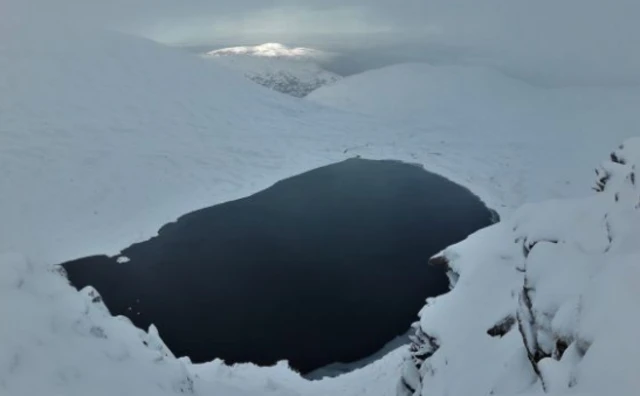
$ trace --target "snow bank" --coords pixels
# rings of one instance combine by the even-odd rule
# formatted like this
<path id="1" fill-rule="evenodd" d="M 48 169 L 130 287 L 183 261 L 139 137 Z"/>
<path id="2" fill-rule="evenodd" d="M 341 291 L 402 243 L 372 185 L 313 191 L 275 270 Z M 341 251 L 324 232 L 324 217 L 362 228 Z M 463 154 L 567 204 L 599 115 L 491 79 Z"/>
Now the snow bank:
<path id="1" fill-rule="evenodd" d="M 337 395 L 344 396 L 360 396 L 364 395 L 381 396 L 395 396 L 397 383 L 400 376 L 403 358 L 406 354 L 406 347 L 396 349 L 381 359 L 377 360 L 362 368 L 341 376 L 314 381 L 308 381 L 291 371 L 284 362 L 272 367 L 260 367 L 250 364 L 240 364 L 229 367 L 218 361 L 195 366 L 190 370 L 202 380 L 217 381 L 227 383 L 257 392 L 264 392 L 265 389 L 276 390 L 285 394 L 316 396 Z"/>
<path id="2" fill-rule="evenodd" d="M 598 170 L 597 193 L 582 199 L 551 201 L 524 206 L 503 222 L 474 234 L 465 241 L 448 248 L 432 260 L 432 265 L 447 265 L 454 287 L 450 293 L 432 300 L 423 308 L 412 347 L 412 357 L 406 360 L 400 388 L 402 394 L 447 395 L 540 393 L 563 394 L 568 393 L 632 395 L 640 388 L 638 356 L 640 349 L 635 339 L 640 331 L 640 316 L 636 307 L 640 294 L 640 238 L 640 189 L 636 182 L 636 171 L 640 158 L 640 139 L 631 139 L 619 148 Z"/>
<path id="3" fill-rule="evenodd" d="M 55 395 L 129 395 L 152 394 L 165 395 L 194 393 L 198 387 L 183 363 L 175 359 L 167 350 L 154 329 L 147 333 L 137 329 L 124 317 L 115 318 L 110 315 L 96 291 L 89 288 L 79 293 L 69 285 L 63 276 L 50 268 L 34 265 L 17 255 L 1 255 L 0 260 L 0 314 L 3 318 L 0 327 L 0 394 L 10 396 Z"/>

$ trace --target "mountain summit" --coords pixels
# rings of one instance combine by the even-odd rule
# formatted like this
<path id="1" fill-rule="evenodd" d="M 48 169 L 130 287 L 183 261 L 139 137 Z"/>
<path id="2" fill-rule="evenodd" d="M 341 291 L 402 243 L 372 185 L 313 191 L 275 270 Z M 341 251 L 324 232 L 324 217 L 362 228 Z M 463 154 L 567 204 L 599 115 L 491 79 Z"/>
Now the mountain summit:
<path id="1" fill-rule="evenodd" d="M 241 55 L 261 57 L 272 58 L 277 58 L 305 60 L 317 60 L 321 58 L 327 58 L 331 56 L 330 54 L 314 49 L 301 47 L 291 48 L 279 43 L 265 43 L 265 44 L 254 46 L 242 46 L 225 48 L 209 52 L 208 55 L 215 56 L 226 56 Z"/>
<path id="2" fill-rule="evenodd" d="M 248 78 L 259 84 L 282 93 L 297 97 L 303 97 L 320 87 L 338 81 L 342 77 L 322 68 L 321 62 L 331 58 L 331 54 L 321 51 L 304 47 L 291 48 L 279 43 L 267 43 L 256 46 L 245 46 L 225 48 L 208 52 L 205 56 L 233 70 L 240 71 Z"/>

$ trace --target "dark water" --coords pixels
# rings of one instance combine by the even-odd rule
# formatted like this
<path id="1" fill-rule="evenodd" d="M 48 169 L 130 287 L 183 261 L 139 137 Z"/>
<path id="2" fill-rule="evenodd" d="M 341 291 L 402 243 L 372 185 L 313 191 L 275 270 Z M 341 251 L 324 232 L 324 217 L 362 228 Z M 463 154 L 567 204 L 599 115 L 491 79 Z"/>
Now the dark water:
<path id="1" fill-rule="evenodd" d="M 196 363 L 219 357 L 229 362 L 253 362 L 267 365 L 286 358 L 297 369 L 305 373 L 333 362 L 351 362 L 370 355 L 396 336 L 406 332 L 427 297 L 441 294 L 449 289 L 443 271 L 426 265 L 428 258 L 450 244 L 491 223 L 491 212 L 469 191 L 419 167 L 394 161 L 352 159 L 286 179 L 255 195 L 190 213 L 161 228 L 158 237 L 127 248 L 121 253 L 132 261 L 122 264 L 105 256 L 90 257 L 63 264 L 76 288 L 92 285 L 98 289 L 112 313 L 126 315 L 143 329 L 155 322 L 168 346 L 179 356 L 190 356 Z"/>

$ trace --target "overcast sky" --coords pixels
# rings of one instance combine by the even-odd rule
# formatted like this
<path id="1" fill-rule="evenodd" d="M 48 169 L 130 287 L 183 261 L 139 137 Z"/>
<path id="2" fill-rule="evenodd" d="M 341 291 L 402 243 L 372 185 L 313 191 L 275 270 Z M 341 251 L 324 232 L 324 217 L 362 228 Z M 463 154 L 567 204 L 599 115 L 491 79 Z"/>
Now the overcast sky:
<path id="1" fill-rule="evenodd" d="M 0 7 L 20 9 L 30 15 L 41 14 L 53 19 L 64 18 L 96 24 L 103 23 L 119 27 L 161 42 L 180 45 L 256 44 L 271 41 L 285 41 L 291 44 L 315 43 L 327 47 L 348 45 L 388 48 L 395 46 L 405 51 L 441 53 L 465 53 L 464 58 L 475 62 L 498 63 L 533 72 L 546 70 L 571 75 L 599 75 L 622 80 L 635 79 L 640 73 L 640 1 L 635 0 L 96 0 L 1 0 Z"/>

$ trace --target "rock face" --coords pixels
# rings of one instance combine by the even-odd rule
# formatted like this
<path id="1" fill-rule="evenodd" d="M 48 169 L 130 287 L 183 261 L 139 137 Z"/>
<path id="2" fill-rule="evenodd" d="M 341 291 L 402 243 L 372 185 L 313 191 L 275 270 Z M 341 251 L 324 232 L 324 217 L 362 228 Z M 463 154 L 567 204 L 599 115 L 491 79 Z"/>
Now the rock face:
<path id="1" fill-rule="evenodd" d="M 252 47 L 236 47 L 217 50 L 207 53 L 205 57 L 234 70 L 242 72 L 246 77 L 259 84 L 279 92 L 298 97 L 304 97 L 313 91 L 323 86 L 334 83 L 343 77 L 323 69 L 319 63 L 322 59 L 331 56 L 320 51 L 306 48 L 290 48 L 274 42 Z"/>
<path id="2" fill-rule="evenodd" d="M 640 140 L 633 139 L 620 146 L 597 171 L 596 194 L 583 199 L 552 201 L 523 207 L 509 219 L 473 235 L 463 242 L 448 248 L 431 260 L 431 264 L 447 268 L 453 289 L 449 293 L 431 300 L 421 311 L 398 389 L 398 395 L 489 395 L 528 393 L 576 393 L 632 395 L 640 385 L 637 374 L 640 370 L 639 356 L 640 312 L 637 308 L 640 292 L 640 189 L 637 185 L 636 169 L 640 158 Z"/>

